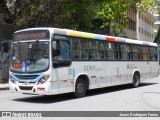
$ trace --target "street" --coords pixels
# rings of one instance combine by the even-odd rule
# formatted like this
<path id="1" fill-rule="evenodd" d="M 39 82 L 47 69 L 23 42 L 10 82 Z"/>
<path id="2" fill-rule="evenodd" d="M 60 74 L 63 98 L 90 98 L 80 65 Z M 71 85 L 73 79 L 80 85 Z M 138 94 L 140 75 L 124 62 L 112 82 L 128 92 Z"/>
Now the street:
<path id="1" fill-rule="evenodd" d="M 160 98 L 160 75 L 159 77 L 145 81 L 141 84 L 139 88 L 133 88 L 129 86 L 131 85 L 126 85 L 110 87 L 99 89 L 88 91 L 86 97 L 76 99 L 71 95 L 73 94 L 66 94 L 51 96 L 45 96 L 29 95 L 18 93 L 12 93 L 11 94 L 9 90 L 4 90 L 0 91 L 0 111 L 160 111 L 160 106 L 159 102 Z"/>

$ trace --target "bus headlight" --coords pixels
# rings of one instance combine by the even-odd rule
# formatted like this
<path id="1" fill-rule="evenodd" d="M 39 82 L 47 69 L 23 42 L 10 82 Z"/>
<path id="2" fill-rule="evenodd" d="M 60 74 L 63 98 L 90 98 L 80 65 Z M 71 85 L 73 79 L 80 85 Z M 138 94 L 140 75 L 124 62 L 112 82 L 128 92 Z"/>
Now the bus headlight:
<path id="1" fill-rule="evenodd" d="M 39 84 L 43 84 L 49 79 L 50 75 L 51 74 L 46 74 L 45 76 L 41 78 L 41 80 L 37 83 Z"/>
<path id="2" fill-rule="evenodd" d="M 11 75 L 8 77 L 10 78 L 10 82 L 16 84 L 15 80 L 13 79 Z"/>

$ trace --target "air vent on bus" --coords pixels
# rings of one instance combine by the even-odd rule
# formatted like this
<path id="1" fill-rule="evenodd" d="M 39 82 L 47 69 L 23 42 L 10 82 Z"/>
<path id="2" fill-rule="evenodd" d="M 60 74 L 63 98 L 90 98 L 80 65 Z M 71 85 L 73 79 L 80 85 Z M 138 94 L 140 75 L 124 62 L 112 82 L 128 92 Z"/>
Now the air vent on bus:
<path id="1" fill-rule="evenodd" d="M 28 80 L 35 79 L 40 75 L 15 75 L 15 77 L 17 77 L 19 79 Z"/>
<path id="2" fill-rule="evenodd" d="M 27 81 L 19 81 L 19 83 L 25 83 Z M 27 83 L 35 84 L 37 82 L 29 82 Z"/>
<path id="3" fill-rule="evenodd" d="M 33 86 L 19 86 L 20 90 L 32 90 Z"/>

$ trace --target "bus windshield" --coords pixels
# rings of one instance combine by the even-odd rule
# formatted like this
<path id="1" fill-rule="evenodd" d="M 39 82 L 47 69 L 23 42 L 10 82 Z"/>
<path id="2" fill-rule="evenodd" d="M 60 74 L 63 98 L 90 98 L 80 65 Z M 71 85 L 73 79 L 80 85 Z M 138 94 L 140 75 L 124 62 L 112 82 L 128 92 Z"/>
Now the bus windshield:
<path id="1" fill-rule="evenodd" d="M 30 73 L 31 72 L 37 72 L 45 70 L 49 67 L 49 42 L 47 41 L 38 41 L 34 42 L 16 42 L 12 44 L 11 49 L 11 59 L 10 70 L 16 72 Z"/>

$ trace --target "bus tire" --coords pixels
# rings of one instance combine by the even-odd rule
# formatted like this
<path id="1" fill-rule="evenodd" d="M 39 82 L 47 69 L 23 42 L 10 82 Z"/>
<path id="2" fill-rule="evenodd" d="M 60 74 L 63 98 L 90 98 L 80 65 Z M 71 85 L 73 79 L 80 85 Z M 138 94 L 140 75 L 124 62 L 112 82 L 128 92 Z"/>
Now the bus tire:
<path id="1" fill-rule="evenodd" d="M 78 78 L 75 85 L 75 90 L 74 95 L 76 98 L 80 98 L 85 96 L 87 88 L 87 86 L 85 80 L 82 78 Z"/>
<path id="2" fill-rule="evenodd" d="M 135 73 L 133 76 L 132 87 L 136 88 L 137 87 L 139 86 L 140 82 L 140 77 L 139 73 Z"/>

